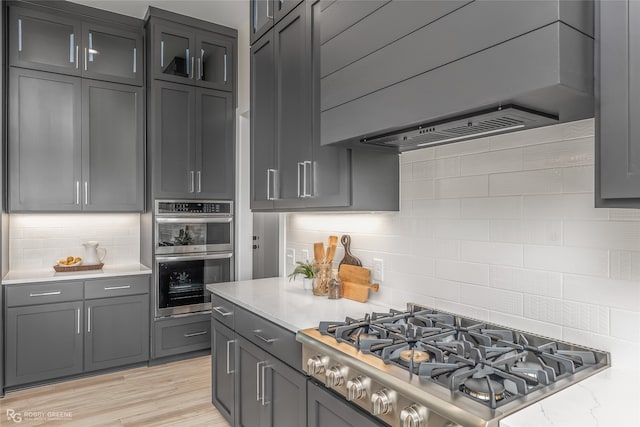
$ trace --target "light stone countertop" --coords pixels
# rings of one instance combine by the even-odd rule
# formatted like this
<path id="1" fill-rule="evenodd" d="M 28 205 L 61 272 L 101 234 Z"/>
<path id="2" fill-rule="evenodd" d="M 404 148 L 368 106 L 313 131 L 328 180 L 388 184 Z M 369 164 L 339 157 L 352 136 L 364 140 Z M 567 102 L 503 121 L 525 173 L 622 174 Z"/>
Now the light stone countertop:
<path id="1" fill-rule="evenodd" d="M 544 399 L 500 421 L 500 427 L 640 427 L 640 371 L 614 366 Z M 343 320 L 345 316 L 358 317 L 372 311 L 383 311 L 389 308 L 381 303 L 360 303 L 346 299 L 329 300 L 325 297 L 314 297 L 310 291 L 303 291 L 301 281 L 290 282 L 285 278 L 272 278 L 207 285 L 207 289 L 224 298 L 294 332 L 298 330 L 317 326 L 320 320 Z M 399 310 L 406 307 L 391 307 Z"/>
<path id="2" fill-rule="evenodd" d="M 140 275 L 150 275 L 153 271 L 148 267 L 141 264 L 121 264 L 111 265 L 107 264 L 100 270 L 91 270 L 72 272 L 56 272 L 53 268 L 13 271 L 9 271 L 2 280 L 2 285 L 15 284 L 22 284 L 73 280 L 96 279 L 121 276 Z"/>

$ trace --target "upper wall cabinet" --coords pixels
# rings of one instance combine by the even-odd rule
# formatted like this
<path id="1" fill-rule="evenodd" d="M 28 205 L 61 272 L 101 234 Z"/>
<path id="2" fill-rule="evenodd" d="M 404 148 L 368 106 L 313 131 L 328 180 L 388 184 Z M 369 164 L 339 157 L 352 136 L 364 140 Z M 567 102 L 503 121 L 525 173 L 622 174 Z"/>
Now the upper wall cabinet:
<path id="1" fill-rule="evenodd" d="M 596 104 L 596 207 L 640 208 L 640 120 L 640 39 L 640 2 L 619 0 L 620 1 L 598 1 L 596 5 L 596 36 L 598 40 L 596 52 Z"/>
<path id="2" fill-rule="evenodd" d="M 38 10 L 16 7 L 11 7 L 10 14 L 9 60 L 11 66 L 27 68 L 73 75 L 96 79 L 141 86 L 143 82 L 143 53 L 144 49 L 142 31 L 111 23 L 107 25 L 91 21 L 82 21 L 74 15 L 68 13 Z"/>
<path id="3" fill-rule="evenodd" d="M 232 91 L 234 87 L 234 39 L 221 34 L 203 31 L 178 24 L 157 21 L 152 23 L 152 36 L 153 52 L 150 67 L 153 78 L 225 91 Z"/>
<path id="4" fill-rule="evenodd" d="M 278 22 L 301 2 L 301 0 L 250 0 L 250 20 L 251 24 L 250 31 L 250 43 L 252 44 L 268 31 L 274 24 Z"/>

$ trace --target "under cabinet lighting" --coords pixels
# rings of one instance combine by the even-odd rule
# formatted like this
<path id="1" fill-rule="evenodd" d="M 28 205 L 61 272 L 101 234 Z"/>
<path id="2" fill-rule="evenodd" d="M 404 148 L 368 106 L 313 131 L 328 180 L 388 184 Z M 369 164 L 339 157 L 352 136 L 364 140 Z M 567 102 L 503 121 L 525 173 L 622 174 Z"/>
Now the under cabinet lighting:
<path id="1" fill-rule="evenodd" d="M 415 146 L 420 147 L 427 146 L 435 144 L 440 144 L 448 142 L 452 142 L 464 139 L 472 138 L 513 130 L 526 127 L 522 124 L 517 125 L 508 127 L 486 131 L 473 134 L 455 137 L 434 141 L 418 144 Z"/>

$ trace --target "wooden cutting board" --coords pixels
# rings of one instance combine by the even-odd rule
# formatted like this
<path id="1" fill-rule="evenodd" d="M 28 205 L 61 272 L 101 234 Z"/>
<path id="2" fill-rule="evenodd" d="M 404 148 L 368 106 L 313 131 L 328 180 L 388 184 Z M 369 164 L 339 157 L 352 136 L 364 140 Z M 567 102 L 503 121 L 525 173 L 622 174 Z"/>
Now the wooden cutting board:
<path id="1" fill-rule="evenodd" d="M 339 277 L 341 281 L 345 282 L 350 282 L 360 284 L 369 284 L 371 275 L 371 271 L 367 268 L 351 265 L 346 264 L 342 264 L 339 268 Z"/>
<path id="2" fill-rule="evenodd" d="M 369 295 L 369 289 L 373 289 L 374 292 L 378 292 L 379 286 L 377 283 L 371 284 L 360 284 L 347 281 L 342 281 L 342 296 L 346 298 L 360 302 L 367 302 Z"/>

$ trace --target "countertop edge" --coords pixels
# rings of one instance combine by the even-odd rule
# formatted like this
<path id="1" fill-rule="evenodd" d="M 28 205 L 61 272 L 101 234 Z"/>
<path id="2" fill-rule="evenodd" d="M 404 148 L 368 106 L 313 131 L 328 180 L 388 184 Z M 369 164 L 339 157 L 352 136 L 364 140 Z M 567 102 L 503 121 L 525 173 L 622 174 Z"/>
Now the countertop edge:
<path id="1" fill-rule="evenodd" d="M 134 264 L 132 265 L 116 265 L 105 267 L 101 270 L 92 270 L 76 272 L 58 273 L 52 269 L 44 269 L 17 271 L 9 271 L 5 276 L 0 283 L 2 285 L 13 285 L 64 281 L 75 280 L 86 280 L 125 276 L 146 275 L 151 275 L 153 270 L 142 264 Z"/>

